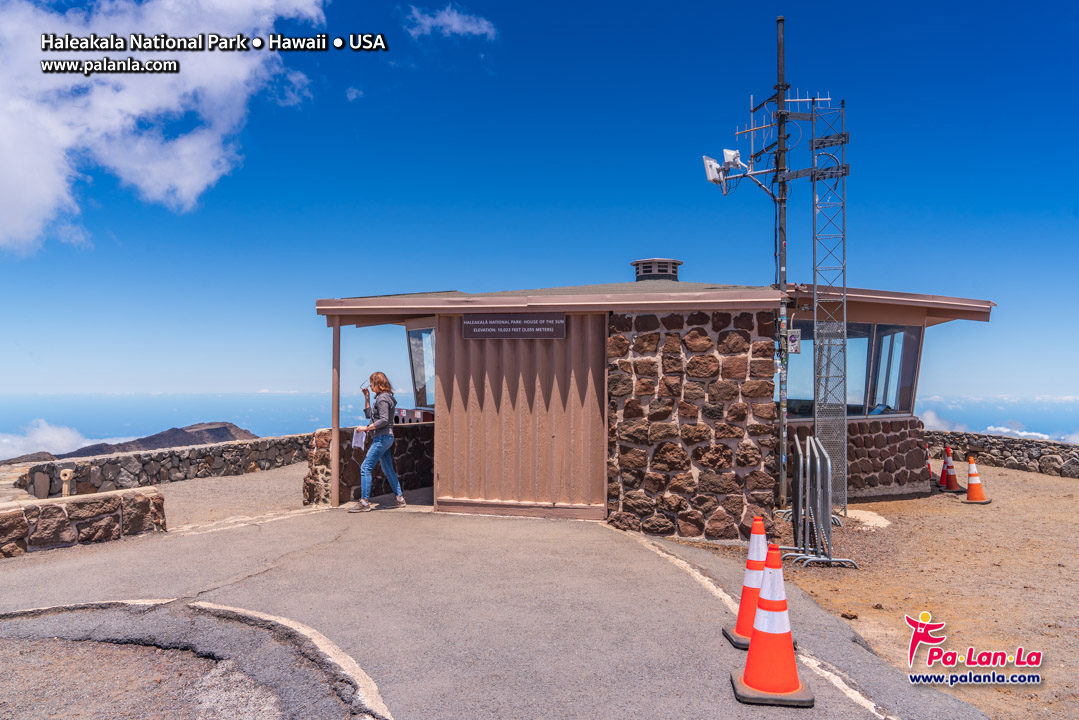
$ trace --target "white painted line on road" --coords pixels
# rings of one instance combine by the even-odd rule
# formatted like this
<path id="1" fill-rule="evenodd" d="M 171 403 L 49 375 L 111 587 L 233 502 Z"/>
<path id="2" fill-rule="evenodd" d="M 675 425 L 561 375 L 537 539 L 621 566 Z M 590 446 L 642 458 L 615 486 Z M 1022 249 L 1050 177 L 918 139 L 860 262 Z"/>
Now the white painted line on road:
<path id="1" fill-rule="evenodd" d="M 836 672 L 826 669 L 825 664 L 805 651 L 799 651 L 797 654 L 802 663 L 835 686 L 851 701 L 864 708 L 881 720 L 900 720 L 894 716 L 884 714 L 877 705 L 864 695 L 849 686 Z"/>
<path id="2" fill-rule="evenodd" d="M 712 580 L 683 560 L 675 556 L 644 537 L 633 533 L 626 533 L 604 524 L 608 528 L 638 542 L 686 572 L 714 596 L 723 602 L 731 613 L 737 616 L 738 606 L 733 597 L 717 586 Z M 880 720 L 899 720 L 893 716 L 886 715 L 879 710 L 878 706 L 867 697 L 851 687 L 836 673 L 826 668 L 824 663 L 803 650 L 798 650 L 797 655 L 802 663 L 833 685 L 845 696 L 853 702 L 869 711 Z"/>
<path id="3" fill-rule="evenodd" d="M 251 620 L 272 623 L 286 627 L 307 639 L 349 678 L 353 681 L 365 710 L 371 712 L 386 720 L 393 720 L 391 713 L 385 704 L 372 678 L 363 671 L 355 660 L 329 639 L 311 627 L 285 617 L 272 615 L 247 609 L 225 606 L 207 602 L 192 602 L 189 607 L 221 617 L 245 621 L 252 625 Z"/>
<path id="4" fill-rule="evenodd" d="M 206 534 L 241 527 L 272 522 L 298 516 L 323 512 L 330 510 L 329 506 L 319 506 L 265 514 L 258 516 L 235 516 L 208 523 L 185 525 L 168 531 L 167 535 L 176 536 L 190 536 Z"/>
<path id="5" fill-rule="evenodd" d="M 711 594 L 724 603 L 730 612 L 736 616 L 738 612 L 738 605 L 732 597 L 720 588 L 710 579 L 694 568 L 690 564 L 659 547 L 654 543 L 637 534 L 623 532 L 604 523 L 602 526 L 635 540 L 649 549 L 667 560 L 687 573 Z"/>

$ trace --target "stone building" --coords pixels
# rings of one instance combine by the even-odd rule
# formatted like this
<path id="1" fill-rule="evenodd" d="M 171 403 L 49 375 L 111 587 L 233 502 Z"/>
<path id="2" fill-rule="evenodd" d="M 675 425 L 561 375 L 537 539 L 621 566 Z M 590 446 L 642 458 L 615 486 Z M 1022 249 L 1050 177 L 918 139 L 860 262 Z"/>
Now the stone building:
<path id="1" fill-rule="evenodd" d="M 812 326 L 803 323 L 808 287 L 757 287 L 678 281 L 679 261 L 654 259 L 636 262 L 633 282 L 486 293 L 439 292 L 317 301 L 317 312 L 325 317 L 334 337 L 334 448 L 343 447 L 338 431 L 340 328 L 398 323 L 406 328 L 418 405 L 433 409 L 433 479 L 436 510 L 604 519 L 619 528 L 656 534 L 717 539 L 746 537 L 753 514 L 770 515 L 775 502 L 779 459 L 775 378 L 778 307 L 784 302 L 808 352 L 791 358 L 790 371 L 791 441 L 810 432 L 813 396 L 803 397 L 806 376 L 811 378 Z M 849 357 L 850 493 L 913 493 L 929 488 L 922 424 L 912 414 L 925 327 L 955 319 L 988 320 L 992 302 L 853 289 L 848 294 Z M 342 470 L 351 457 L 335 455 L 322 481 L 330 487 L 313 493 L 334 503 L 350 496 L 350 486 L 340 484 Z"/>

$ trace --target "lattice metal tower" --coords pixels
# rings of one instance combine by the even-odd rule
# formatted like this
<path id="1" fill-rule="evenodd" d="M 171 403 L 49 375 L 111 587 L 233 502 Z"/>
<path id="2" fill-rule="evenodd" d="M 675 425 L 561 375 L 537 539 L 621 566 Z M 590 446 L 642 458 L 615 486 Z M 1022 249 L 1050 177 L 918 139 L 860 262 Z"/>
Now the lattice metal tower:
<path id="1" fill-rule="evenodd" d="M 830 97 L 789 95 L 785 77 L 784 18 L 777 18 L 777 81 L 774 94 L 758 105 L 751 107 L 749 124 L 735 136 L 748 136 L 750 143 L 749 165 L 744 164 L 738 151 L 725 149 L 723 163 L 704 156 L 707 178 L 721 187 L 725 195 L 746 177 L 771 196 L 776 208 L 776 287 L 787 293 L 787 231 L 786 224 L 787 184 L 795 179 L 810 178 L 813 192 L 813 233 L 814 433 L 832 459 L 832 501 L 847 511 L 846 284 L 845 179 L 849 171 L 845 156 L 848 135 L 845 126 L 845 105 L 833 109 Z M 779 328 L 779 413 L 781 460 L 779 471 L 781 504 L 787 495 L 786 472 L 788 335 L 786 302 L 781 304 L 778 312 Z M 789 171 L 788 124 L 807 123 L 811 129 L 810 151 L 811 167 Z M 755 142 L 758 132 L 762 140 L 758 151 Z M 761 176 L 770 179 L 770 187 L 760 181 Z M 764 169 L 753 167 L 763 159 Z M 754 116 L 763 109 L 767 110 L 759 119 Z"/>
<path id="2" fill-rule="evenodd" d="M 847 404 L 846 379 L 847 336 L 845 198 L 845 182 L 849 169 L 844 159 L 848 135 L 845 129 L 845 103 L 838 108 L 821 108 L 813 101 L 811 113 L 811 133 L 813 208 L 814 432 L 832 459 L 832 502 L 847 511 Z"/>

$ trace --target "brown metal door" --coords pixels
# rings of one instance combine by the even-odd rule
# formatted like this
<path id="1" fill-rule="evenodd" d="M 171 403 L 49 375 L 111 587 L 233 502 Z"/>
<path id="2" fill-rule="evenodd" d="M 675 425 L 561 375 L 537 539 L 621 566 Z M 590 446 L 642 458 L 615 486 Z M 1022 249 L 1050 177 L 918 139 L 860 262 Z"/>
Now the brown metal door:
<path id="1" fill-rule="evenodd" d="M 462 315 L 438 316 L 436 336 L 435 487 L 436 509 L 510 514 L 598 518 L 606 517 L 605 480 L 606 432 L 605 409 L 605 348 L 607 321 L 605 313 L 567 315 L 565 340 L 529 339 L 462 339 Z"/>

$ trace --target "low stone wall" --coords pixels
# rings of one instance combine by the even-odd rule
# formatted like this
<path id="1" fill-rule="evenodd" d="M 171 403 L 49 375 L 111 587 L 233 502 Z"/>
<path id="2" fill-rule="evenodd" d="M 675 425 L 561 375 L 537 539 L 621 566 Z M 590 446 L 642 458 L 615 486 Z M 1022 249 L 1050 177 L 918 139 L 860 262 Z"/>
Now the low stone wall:
<path id="1" fill-rule="evenodd" d="M 304 434 L 118 454 L 49 462 L 31 466 L 16 482 L 16 487 L 25 489 L 37 498 L 58 497 L 64 494 L 63 470 L 71 470 L 73 474 L 68 495 L 79 495 L 179 481 L 186 479 L 237 475 L 275 468 L 306 460 L 312 434 Z"/>
<path id="2" fill-rule="evenodd" d="M 89 495 L 34 501 L 25 500 L 0 504 L 0 557 L 11 557 L 34 551 L 71 546 L 78 544 L 117 540 L 122 537 L 166 530 L 164 497 L 152 488 L 137 490 L 122 490 L 103 492 Z"/>
<path id="3" fill-rule="evenodd" d="M 926 431 L 926 437 L 930 445 L 931 456 L 935 458 L 943 457 L 945 446 L 951 447 L 955 463 L 966 462 L 968 456 L 974 455 L 978 464 L 1074 478 L 1079 478 L 1079 445 L 1053 441 L 1047 441 L 960 432 Z"/>
<path id="4" fill-rule="evenodd" d="M 848 420 L 848 498 L 869 497 L 880 495 L 905 495 L 929 492 L 931 479 L 927 464 L 924 425 L 917 417 L 891 419 L 868 419 Z M 798 438 L 803 444 L 811 432 L 812 423 L 791 422 L 789 426 L 788 439 L 788 475 L 793 485 L 795 478 L 793 439 Z"/>
<path id="5" fill-rule="evenodd" d="M 394 442 L 391 450 L 395 469 L 404 490 L 433 486 L 434 423 L 407 423 L 394 425 Z M 332 429 L 315 431 L 311 439 L 308 454 L 309 471 L 303 482 L 303 504 L 330 503 Z M 368 449 L 359 450 L 352 446 L 353 433 L 350 427 L 340 432 L 341 465 L 339 491 L 340 503 L 360 499 L 360 468 Z M 391 489 L 380 466 L 372 472 L 372 497 L 389 493 Z"/>

